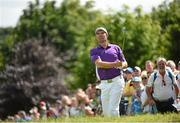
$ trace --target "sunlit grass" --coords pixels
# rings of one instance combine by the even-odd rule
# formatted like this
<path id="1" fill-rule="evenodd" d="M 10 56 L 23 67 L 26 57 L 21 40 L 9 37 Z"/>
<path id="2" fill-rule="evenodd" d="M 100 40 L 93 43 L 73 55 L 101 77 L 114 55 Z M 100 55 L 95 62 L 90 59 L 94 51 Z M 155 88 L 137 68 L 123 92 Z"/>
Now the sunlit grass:
<path id="1" fill-rule="evenodd" d="M 103 117 L 99 116 L 93 117 L 73 117 L 67 118 L 69 117 L 59 118 L 53 119 L 55 118 L 53 118 L 45 120 L 41 120 L 41 122 L 59 122 L 64 123 L 69 122 L 67 123 L 73 122 L 88 123 L 95 122 L 93 123 L 98 122 L 104 123 L 102 122 L 109 122 L 107 123 L 114 122 L 112 123 L 117 122 L 180 122 L 180 113 L 177 114 L 173 113 L 169 113 L 167 114 L 159 114 L 153 115 L 149 114 L 145 114 L 133 116 L 129 116 L 113 117 Z"/>

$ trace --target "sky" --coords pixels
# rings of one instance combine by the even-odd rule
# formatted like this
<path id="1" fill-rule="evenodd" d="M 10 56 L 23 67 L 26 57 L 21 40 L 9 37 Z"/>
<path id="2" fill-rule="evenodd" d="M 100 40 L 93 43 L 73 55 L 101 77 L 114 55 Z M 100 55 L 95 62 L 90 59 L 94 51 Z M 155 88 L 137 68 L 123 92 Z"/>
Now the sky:
<path id="1" fill-rule="evenodd" d="M 11 26 L 14 27 L 18 21 L 19 17 L 21 16 L 23 12 L 21 11 L 26 8 L 27 8 L 29 1 L 36 1 L 34 0 L 0 0 L 0 27 L 7 27 Z M 107 11 L 110 9 L 117 10 L 117 11 L 122 9 L 122 5 L 125 4 L 129 6 L 132 11 L 139 5 L 141 5 L 143 9 L 143 11 L 147 13 L 150 12 L 151 12 L 152 7 L 156 7 L 164 1 L 164 0 L 94 0 L 95 2 L 95 9 L 99 9 L 103 11 Z M 80 0 L 83 5 L 84 3 L 89 0 Z M 42 4 L 47 0 L 40 0 L 40 4 Z M 58 5 L 60 4 L 62 0 L 56 0 Z M 171 0 L 166 0 L 167 1 L 173 1 Z"/>

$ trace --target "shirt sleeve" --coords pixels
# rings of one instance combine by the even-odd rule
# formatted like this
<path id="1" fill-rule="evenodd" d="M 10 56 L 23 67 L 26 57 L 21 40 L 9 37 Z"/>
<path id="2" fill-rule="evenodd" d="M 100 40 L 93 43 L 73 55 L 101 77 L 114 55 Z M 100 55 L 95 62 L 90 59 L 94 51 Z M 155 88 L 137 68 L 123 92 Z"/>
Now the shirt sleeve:
<path id="1" fill-rule="evenodd" d="M 91 49 L 90 54 L 90 58 L 93 63 L 95 63 L 96 60 L 100 58 L 100 57 L 97 52 L 96 49 Z"/>
<path id="2" fill-rule="evenodd" d="M 119 46 L 117 46 L 118 56 L 119 60 L 125 62 L 126 60 L 124 56 L 123 52 Z"/>

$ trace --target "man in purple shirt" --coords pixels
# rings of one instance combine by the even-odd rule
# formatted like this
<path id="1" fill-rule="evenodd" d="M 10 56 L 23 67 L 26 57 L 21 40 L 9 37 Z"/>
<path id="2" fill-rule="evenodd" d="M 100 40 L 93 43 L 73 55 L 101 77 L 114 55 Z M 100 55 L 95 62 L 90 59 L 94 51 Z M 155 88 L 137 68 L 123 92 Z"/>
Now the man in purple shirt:
<path id="1" fill-rule="evenodd" d="M 114 44 L 110 44 L 108 41 L 108 33 L 106 29 L 102 27 L 99 27 L 95 30 L 96 38 L 98 41 L 99 45 L 95 48 L 91 49 L 90 54 L 90 55 L 92 62 L 94 62 L 97 68 L 97 73 L 101 82 L 100 86 L 99 84 L 101 91 L 101 99 L 102 103 L 103 115 L 108 116 L 119 116 L 119 105 L 123 90 L 125 84 L 124 79 L 122 75 L 121 69 L 128 66 L 120 47 Z"/>

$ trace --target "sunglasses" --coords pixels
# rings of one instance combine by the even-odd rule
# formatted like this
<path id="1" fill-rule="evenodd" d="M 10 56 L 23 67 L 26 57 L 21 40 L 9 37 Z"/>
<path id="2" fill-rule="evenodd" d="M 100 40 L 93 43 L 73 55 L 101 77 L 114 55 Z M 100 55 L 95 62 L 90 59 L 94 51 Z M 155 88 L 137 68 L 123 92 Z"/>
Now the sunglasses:
<path id="1" fill-rule="evenodd" d="M 142 81 L 143 80 L 149 79 L 146 77 L 142 77 Z"/>
<path id="2" fill-rule="evenodd" d="M 166 86 L 166 83 L 163 78 L 162 82 L 163 86 Z"/>

